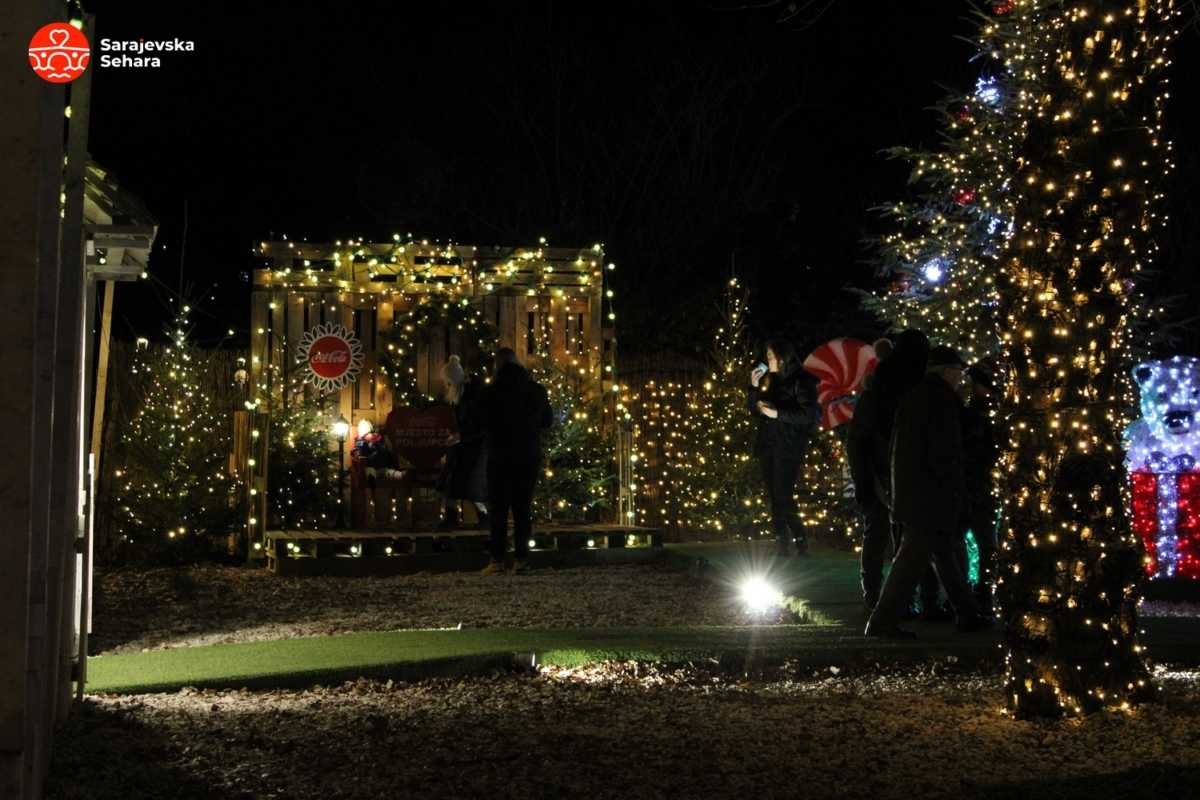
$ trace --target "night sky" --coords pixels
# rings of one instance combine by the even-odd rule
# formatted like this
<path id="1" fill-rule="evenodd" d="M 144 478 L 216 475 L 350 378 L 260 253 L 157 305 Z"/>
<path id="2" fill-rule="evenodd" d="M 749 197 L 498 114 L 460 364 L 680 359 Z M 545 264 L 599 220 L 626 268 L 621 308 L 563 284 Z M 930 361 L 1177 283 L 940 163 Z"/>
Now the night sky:
<path id="1" fill-rule="evenodd" d="M 150 270 L 155 279 L 119 292 L 116 335 L 158 334 L 179 275 L 184 202 L 189 210 L 183 278 L 199 308 L 200 336 L 212 342 L 229 326 L 243 333 L 249 322 L 249 259 L 252 242 L 273 236 L 326 240 L 353 236 L 389 238 L 395 232 L 471 244 L 535 244 L 540 235 L 563 247 L 604 242 L 618 269 L 616 283 L 622 352 L 695 352 L 731 267 L 751 286 L 755 335 L 784 332 L 802 342 L 838 335 L 875 332 L 843 285 L 872 286 L 865 238 L 881 229 L 869 208 L 905 196 L 907 169 L 879 153 L 885 146 L 936 144 L 937 118 L 928 109 L 951 87 L 971 86 L 979 69 L 970 59 L 968 3 L 951 0 L 870 4 L 820 0 L 789 22 L 778 21 L 783 5 L 731 3 L 554 3 L 514 4 L 316 3 L 159 4 L 140 8 L 119 2 L 93 2 L 99 37 L 194 39 L 196 52 L 166 55 L 161 69 L 96 69 L 90 151 L 156 213 L 162 225 Z M 1193 308 L 1198 305 L 1194 186 L 1199 175 L 1195 123 L 1174 112 L 1171 123 L 1181 160 L 1164 268 Z M 1193 107 L 1200 89 L 1183 80 L 1194 64 L 1192 32 L 1179 48 L 1172 110 Z"/>

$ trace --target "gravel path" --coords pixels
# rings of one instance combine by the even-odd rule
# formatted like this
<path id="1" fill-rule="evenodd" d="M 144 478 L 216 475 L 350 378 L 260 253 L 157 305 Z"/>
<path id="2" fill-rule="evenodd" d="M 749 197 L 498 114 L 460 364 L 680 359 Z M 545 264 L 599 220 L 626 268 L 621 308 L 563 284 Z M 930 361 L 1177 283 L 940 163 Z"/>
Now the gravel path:
<path id="1" fill-rule="evenodd" d="M 471 572 L 371 578 L 304 577 L 280 578 L 260 569 L 207 566 L 179 569 L 122 570 L 99 575 L 91 654 L 375 630 L 437 628 L 454 626 L 544 628 L 734 624 L 745 622 L 729 591 L 666 565 L 618 565 L 560 570 L 544 569 L 517 576 L 481 576 Z"/>
<path id="2" fill-rule="evenodd" d="M 742 682 L 694 668 L 665 671 L 644 665 L 606 664 L 583 669 L 402 685 L 362 682 L 304 692 L 201 692 L 90 699 L 58 736 L 48 798 L 121 798 L 285 798 L 485 797 L 692 798 L 1002 798 L 1189 797 L 1200 775 L 1200 694 L 1197 673 L 1160 671 L 1164 701 L 1126 714 L 1052 723 L 1020 722 L 1002 715 L 996 675 L 946 672 L 948 666 L 880 677 L 781 672 L 764 681 Z"/>

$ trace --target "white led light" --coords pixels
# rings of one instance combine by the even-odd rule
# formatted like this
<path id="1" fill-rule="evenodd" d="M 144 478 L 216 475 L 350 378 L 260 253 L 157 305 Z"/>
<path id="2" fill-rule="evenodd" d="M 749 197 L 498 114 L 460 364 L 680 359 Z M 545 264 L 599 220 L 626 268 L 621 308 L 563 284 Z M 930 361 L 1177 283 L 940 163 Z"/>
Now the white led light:
<path id="1" fill-rule="evenodd" d="M 741 591 L 741 597 L 747 609 L 755 613 L 763 613 L 782 604 L 782 594 L 762 577 L 751 577 L 742 584 Z"/>

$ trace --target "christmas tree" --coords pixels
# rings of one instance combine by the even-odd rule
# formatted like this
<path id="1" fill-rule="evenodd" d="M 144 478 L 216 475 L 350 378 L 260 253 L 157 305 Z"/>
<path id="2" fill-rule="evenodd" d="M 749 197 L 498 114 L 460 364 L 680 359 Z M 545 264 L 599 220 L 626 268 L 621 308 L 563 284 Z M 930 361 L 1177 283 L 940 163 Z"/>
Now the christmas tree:
<path id="1" fill-rule="evenodd" d="M 587 402 L 579 378 L 546 360 L 545 364 L 531 368 L 532 377 L 547 389 L 555 423 L 542 434 L 544 466 L 535 489 L 533 509 L 536 520 L 596 521 L 597 512 L 611 507 L 616 484 L 616 471 L 613 440 L 600 426 L 601 414 L 597 404 Z"/>
<path id="2" fill-rule="evenodd" d="M 1019 83 L 1011 90 L 1020 127 L 1011 194 L 1015 232 L 1001 251 L 999 286 L 1003 362 L 1008 366 L 1002 411 L 1009 439 L 998 470 L 1003 488 L 1005 564 L 1001 596 L 1006 626 L 1007 692 L 1010 708 L 1020 715 L 1053 715 L 1127 706 L 1148 694 L 1150 686 L 1137 637 L 1136 605 L 1142 557 L 1128 521 L 1120 436 L 1134 403 L 1129 380 L 1132 317 L 1138 275 L 1156 256 L 1154 239 L 1164 222 L 1162 185 L 1172 163 L 1161 123 L 1177 12 L 1168 0 L 1129 3 L 1100 0 L 1081 7 L 1043 0 L 1018 0 L 1012 13 L 1021 32 L 1001 52 Z"/>
<path id="3" fill-rule="evenodd" d="M 889 283 L 882 292 L 864 297 L 864 306 L 894 329 L 917 328 L 926 333 L 933 342 L 958 348 L 970 362 L 997 352 L 996 259 L 1012 233 L 1011 179 L 1018 118 L 1015 113 L 1014 74 L 1021 64 L 1002 57 L 1018 33 L 1012 2 L 998 2 L 975 13 L 979 24 L 974 40 L 982 70 L 971 92 L 947 96 L 936 109 L 943 123 L 942 148 L 933 151 L 904 147 L 893 148 L 889 153 L 912 164 L 910 183 L 920 186 L 914 201 L 887 203 L 880 210 L 896 229 L 878 242 L 877 270 Z"/>
<path id="4" fill-rule="evenodd" d="M 228 411 L 219 407 L 213 393 L 202 389 L 209 356 L 190 342 L 189 306 L 184 306 L 167 332 L 170 341 L 164 345 L 139 349 L 128 379 L 134 383 L 139 404 L 126 430 L 122 433 L 114 462 L 113 519 L 116 545 L 128 558 L 189 558 L 209 551 L 212 536 L 223 536 L 236 528 L 238 515 L 235 479 L 228 473 L 232 434 Z"/>
<path id="5" fill-rule="evenodd" d="M 747 330 L 748 293 L 736 278 L 731 278 L 722 297 L 720 324 L 714 334 L 709 356 L 711 372 L 706 380 L 685 393 L 686 409 L 680 420 L 678 444 L 672 448 L 669 474 L 678 495 L 678 519 L 690 530 L 731 532 L 736 535 L 754 536 L 765 530 L 766 507 L 762 497 L 760 469 L 752 454 L 756 425 L 747 410 L 748 371 L 752 353 Z"/>
<path id="6" fill-rule="evenodd" d="M 756 538 L 770 535 L 769 515 L 759 463 L 753 454 L 756 424 L 746 405 L 753 351 L 748 336 L 748 293 L 735 277 L 726 285 L 720 308 L 720 325 L 715 329 L 709 355 L 709 372 L 702 381 L 648 383 L 635 404 L 638 420 L 639 454 L 648 477 L 639 483 L 644 522 L 697 533 L 717 533 L 735 537 Z M 834 542 L 841 544 L 841 533 L 852 528 L 853 503 L 845 496 L 844 453 L 841 443 L 831 431 L 814 430 L 797 483 L 797 508 L 809 534 L 834 533 Z"/>
<path id="7" fill-rule="evenodd" d="M 268 526 L 272 529 L 316 529 L 329 528 L 336 517 L 337 494 L 336 455 L 331 446 L 328 421 L 336 416 L 329 397 L 323 398 L 304 384 L 298 369 L 291 377 L 292 384 L 270 415 L 267 464 L 268 478 Z M 285 343 L 284 352 L 291 353 Z"/>

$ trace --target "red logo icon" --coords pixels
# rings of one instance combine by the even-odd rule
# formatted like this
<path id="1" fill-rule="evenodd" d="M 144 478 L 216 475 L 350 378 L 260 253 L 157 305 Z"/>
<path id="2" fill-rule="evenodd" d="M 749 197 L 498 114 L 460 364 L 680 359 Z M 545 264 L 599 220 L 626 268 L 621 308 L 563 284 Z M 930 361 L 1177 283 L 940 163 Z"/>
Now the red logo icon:
<path id="1" fill-rule="evenodd" d="M 67 23 L 56 22 L 45 25 L 35 33 L 30 42 L 28 52 L 31 67 L 35 73 L 45 81 L 58 84 L 71 82 L 82 75 L 90 60 L 90 44 L 82 31 Z"/>
<path id="2" fill-rule="evenodd" d="M 319 376 L 330 379 L 336 379 L 349 368 L 351 351 L 349 346 L 341 337 L 331 336 L 325 336 L 316 340 L 309 349 L 309 362 L 312 369 Z"/>
<path id="3" fill-rule="evenodd" d="M 300 362 L 307 366 L 305 380 L 314 385 L 322 393 L 337 391 L 354 382 L 364 363 L 364 354 L 360 341 L 349 331 L 336 323 L 324 323 L 306 332 L 301 339 L 298 355 Z"/>

